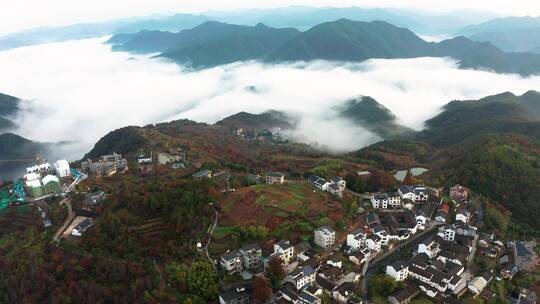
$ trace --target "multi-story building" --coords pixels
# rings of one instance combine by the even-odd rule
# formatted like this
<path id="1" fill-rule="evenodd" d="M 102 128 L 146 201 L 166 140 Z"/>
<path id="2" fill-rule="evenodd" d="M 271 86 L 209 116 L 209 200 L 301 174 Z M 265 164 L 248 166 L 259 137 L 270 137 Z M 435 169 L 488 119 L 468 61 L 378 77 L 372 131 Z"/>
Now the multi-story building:
<path id="1" fill-rule="evenodd" d="M 445 241 L 449 241 L 453 242 L 455 240 L 456 232 L 454 228 L 454 226 L 450 225 L 440 226 L 438 233 L 438 236 L 445 240 Z"/>
<path id="2" fill-rule="evenodd" d="M 376 209 L 387 209 L 388 207 L 388 203 L 389 199 L 387 194 L 385 193 L 379 193 L 372 195 L 370 199 L 371 201 L 372 207 Z"/>
<path id="3" fill-rule="evenodd" d="M 408 276 L 408 269 L 409 267 L 407 263 L 402 261 L 398 261 L 387 266 L 386 269 L 386 274 L 394 279 L 399 282 L 400 281 L 404 281 Z"/>
<path id="4" fill-rule="evenodd" d="M 274 251 L 273 255 L 271 256 L 276 256 L 280 258 L 285 266 L 289 265 L 293 258 L 294 254 L 294 248 L 290 243 L 289 241 L 283 240 L 273 245 Z"/>
<path id="5" fill-rule="evenodd" d="M 243 258 L 241 254 L 239 252 L 235 251 L 231 251 L 222 255 L 220 258 L 220 264 L 227 272 L 231 273 L 238 272 L 242 271 L 243 267 Z"/>
<path id="6" fill-rule="evenodd" d="M 418 185 L 419 186 L 401 185 L 398 188 L 398 192 L 400 195 L 402 199 L 406 199 L 414 202 L 415 203 L 420 203 L 427 202 L 429 195 L 428 189 L 426 187 Z"/>
<path id="7" fill-rule="evenodd" d="M 265 180 L 267 184 L 283 184 L 284 182 L 284 174 L 279 172 L 267 172 L 265 176 Z"/>
<path id="8" fill-rule="evenodd" d="M 239 285 L 225 292 L 219 294 L 219 304 L 247 304 L 251 303 L 251 289 L 244 285 Z"/>
<path id="9" fill-rule="evenodd" d="M 424 241 L 418 245 L 418 254 L 424 253 L 431 259 L 432 259 L 438 255 L 441 250 L 440 246 L 441 245 L 432 238 L 429 238 Z"/>
<path id="10" fill-rule="evenodd" d="M 388 206 L 391 208 L 401 208 L 402 206 L 402 201 L 399 192 L 393 191 L 395 192 L 387 192 L 386 194 L 388 197 Z"/>
<path id="11" fill-rule="evenodd" d="M 326 249 L 327 248 L 331 247 L 335 244 L 336 232 L 335 230 L 329 227 L 325 226 L 319 228 L 314 231 L 314 243 Z"/>
<path id="12" fill-rule="evenodd" d="M 373 234 L 366 238 L 366 244 L 369 249 L 375 252 L 377 252 L 381 250 L 382 244 L 382 240 L 378 235 L 374 234 Z"/>
<path id="13" fill-rule="evenodd" d="M 260 267 L 262 262 L 262 249 L 259 245 L 255 244 L 251 244 L 243 246 L 239 249 L 239 253 L 242 255 L 244 268 L 249 269 L 254 269 Z"/>
<path id="14" fill-rule="evenodd" d="M 302 267 L 295 270 L 288 275 L 286 281 L 291 282 L 299 291 L 306 286 L 311 285 L 315 282 L 316 276 L 316 270 L 311 267 L 312 266 L 307 265 Z"/>
<path id="15" fill-rule="evenodd" d="M 70 168 L 70 166 L 67 160 L 58 160 L 58 161 L 54 163 L 54 165 L 55 171 L 57 176 L 61 178 L 67 177 L 71 175 Z"/>
<path id="16" fill-rule="evenodd" d="M 366 234 L 364 230 L 365 229 L 359 228 L 352 231 L 352 232 L 347 235 L 347 246 L 351 247 L 354 250 L 358 250 L 362 247 L 365 246 L 366 240 Z"/>
<path id="17" fill-rule="evenodd" d="M 471 214 L 469 209 L 464 205 L 462 205 L 458 210 L 456 214 L 455 219 L 457 221 L 461 221 L 465 223 L 468 223 L 471 217 Z"/>
<path id="18" fill-rule="evenodd" d="M 331 179 L 331 183 L 337 186 L 337 190 L 340 192 L 344 191 L 346 188 L 346 181 L 342 178 L 338 176 L 336 176 Z"/>
<path id="19" fill-rule="evenodd" d="M 119 171 L 127 170 L 128 165 L 127 160 L 123 158 L 120 154 L 113 153 L 113 154 L 101 156 L 98 160 L 94 161 L 90 159 L 81 163 L 81 168 L 83 172 L 95 174 L 97 176 L 109 176 L 113 175 Z"/>

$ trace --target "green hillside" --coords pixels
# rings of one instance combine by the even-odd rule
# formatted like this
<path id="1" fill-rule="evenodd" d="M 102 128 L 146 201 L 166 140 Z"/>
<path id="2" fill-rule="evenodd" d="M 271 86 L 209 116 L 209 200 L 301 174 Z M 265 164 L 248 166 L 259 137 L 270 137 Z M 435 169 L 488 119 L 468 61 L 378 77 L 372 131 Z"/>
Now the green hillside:
<path id="1" fill-rule="evenodd" d="M 356 124 L 370 130 L 383 138 L 394 138 L 399 136 L 412 135 L 413 131 L 410 129 L 396 123 L 396 116 L 388 109 L 369 96 L 365 96 L 360 98 L 348 101 L 342 106 L 338 107 L 339 115 L 350 120 Z"/>
<path id="2" fill-rule="evenodd" d="M 282 47 L 271 53 L 268 60 L 275 61 L 313 60 L 317 59 L 351 61 L 360 61 L 372 58 L 405 58 L 422 56 L 428 54 L 429 44 L 421 39 L 405 28 L 399 28 L 383 21 L 363 22 L 341 19 L 334 22 L 329 22 L 318 25 L 300 35 Z"/>
<path id="3" fill-rule="evenodd" d="M 139 128 L 135 127 L 124 127 L 110 132 L 99 140 L 95 145 L 92 150 L 85 155 L 82 159 L 92 158 L 96 158 L 102 155 L 112 154 L 113 152 L 122 154 L 132 152 L 144 147 L 148 140 L 138 133 Z"/>
<path id="4" fill-rule="evenodd" d="M 500 133 L 512 133 L 526 135 L 540 139 L 540 93 L 531 91 L 521 96 L 516 96 L 510 92 L 487 97 L 477 101 L 453 101 L 445 106 L 442 113 L 426 122 L 427 128 L 419 134 L 419 138 L 438 146 L 444 146 L 457 144 L 479 134 Z"/>

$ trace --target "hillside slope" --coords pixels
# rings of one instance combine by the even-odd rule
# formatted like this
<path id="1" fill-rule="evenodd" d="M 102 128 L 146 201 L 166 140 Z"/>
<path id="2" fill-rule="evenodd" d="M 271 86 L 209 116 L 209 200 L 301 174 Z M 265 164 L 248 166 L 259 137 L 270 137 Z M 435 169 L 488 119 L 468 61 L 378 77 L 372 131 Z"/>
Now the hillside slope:
<path id="1" fill-rule="evenodd" d="M 517 96 L 511 93 L 504 93 L 486 97 L 476 101 L 452 101 L 445 106 L 443 112 L 426 122 L 427 128 L 419 134 L 419 138 L 437 146 L 446 146 L 458 144 L 470 138 L 481 134 L 498 133 L 520 134 L 540 139 L 540 94 L 535 91 L 530 91 L 521 96 Z"/>
<path id="2" fill-rule="evenodd" d="M 13 115 L 17 112 L 18 108 L 19 99 L 18 98 L 0 93 L 0 133 L 4 131 L 8 131 L 14 127 L 14 123 L 9 118 L 9 116 Z"/>
<path id="3" fill-rule="evenodd" d="M 255 130 L 260 130 L 274 128 L 291 129 L 296 122 L 293 118 L 288 116 L 284 113 L 277 111 L 268 111 L 260 114 L 253 114 L 245 112 L 241 112 L 227 117 L 220 121 L 216 122 L 216 125 L 224 126 L 237 129 L 240 128 Z"/>
<path id="4" fill-rule="evenodd" d="M 347 118 L 356 124 L 369 130 L 386 139 L 394 138 L 403 136 L 412 135 L 415 131 L 400 125 L 396 121 L 396 116 L 388 109 L 374 99 L 368 96 L 363 96 L 363 97 L 348 101 L 342 106 L 338 107 L 339 115 L 341 117 Z"/>

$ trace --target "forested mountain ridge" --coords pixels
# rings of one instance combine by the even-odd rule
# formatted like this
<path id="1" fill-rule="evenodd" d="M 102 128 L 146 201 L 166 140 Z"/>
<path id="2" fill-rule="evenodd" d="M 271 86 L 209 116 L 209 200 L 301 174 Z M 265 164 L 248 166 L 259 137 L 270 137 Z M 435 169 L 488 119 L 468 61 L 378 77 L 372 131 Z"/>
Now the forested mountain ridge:
<path id="1" fill-rule="evenodd" d="M 290 28 L 276 29 L 260 24 L 252 26 L 235 25 L 211 21 L 204 23 L 194 28 L 176 33 L 153 31 L 144 31 L 134 34 L 123 34 L 114 36 L 107 42 L 113 45 L 113 50 L 118 50 L 147 53 L 159 52 L 161 57 L 168 58 L 178 62 L 198 67 L 204 67 L 224 64 L 236 61 L 255 59 L 263 57 L 272 50 L 299 34 L 298 30 Z"/>
<path id="2" fill-rule="evenodd" d="M 245 60 L 258 60 L 272 63 L 319 60 L 344 61 L 360 61 L 376 58 L 389 59 L 426 57 L 450 57 L 456 59 L 462 68 L 474 68 L 489 69 L 496 72 L 529 75 L 540 72 L 540 55 L 532 53 L 505 53 L 491 43 L 474 41 L 462 36 L 435 43 L 426 42 L 408 29 L 398 27 L 383 21 L 364 22 L 341 19 L 320 24 L 304 32 L 293 29 L 281 29 L 271 28 L 261 24 L 253 27 L 228 24 L 217 22 L 207 22 L 192 29 L 177 33 L 146 31 L 135 34 L 124 34 L 112 37 L 109 41 L 115 50 L 152 53 L 156 52 L 179 63 L 201 68 Z"/>
<path id="3" fill-rule="evenodd" d="M 529 91 L 519 97 L 509 92 L 486 97 L 476 101 L 452 101 L 443 108 L 443 112 L 426 122 L 427 128 L 418 134 L 419 138 L 437 146 L 447 146 L 461 143 L 469 138 L 483 134 L 498 133 L 520 134 L 540 139 L 540 94 L 535 91 Z"/>

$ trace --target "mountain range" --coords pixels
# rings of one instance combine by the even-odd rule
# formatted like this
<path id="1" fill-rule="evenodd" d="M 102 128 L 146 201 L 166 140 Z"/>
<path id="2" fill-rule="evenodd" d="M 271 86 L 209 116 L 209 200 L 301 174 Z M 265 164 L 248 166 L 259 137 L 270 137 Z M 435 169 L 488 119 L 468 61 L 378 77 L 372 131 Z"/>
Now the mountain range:
<path id="1" fill-rule="evenodd" d="M 83 23 L 57 27 L 36 28 L 6 35 L 0 37 L 0 51 L 24 46 L 77 39 L 91 38 L 123 33 L 135 33 L 143 30 L 152 31 L 168 31 L 175 32 L 185 29 L 194 27 L 208 21 L 217 21 L 251 26 L 261 23 L 274 27 L 292 27 L 301 30 L 306 30 L 318 24 L 344 18 L 359 21 L 367 21 L 382 20 L 400 26 L 406 27 L 418 33 L 433 35 L 446 35 L 466 25 L 485 21 L 496 16 L 491 14 L 471 11 L 434 14 L 426 13 L 421 14 L 405 10 L 373 8 L 345 7 L 320 7 L 293 6 L 271 9 L 259 9 L 240 11 L 211 11 L 204 14 L 193 14 L 181 13 L 170 16 L 156 15 L 118 19 L 103 22 Z"/>
<path id="2" fill-rule="evenodd" d="M 540 72 L 540 55 L 529 53 L 505 53 L 490 43 L 475 42 L 465 37 L 458 37 L 435 43 L 425 41 L 406 28 L 401 28 L 382 21 L 363 22 L 342 19 L 321 24 L 301 33 L 294 29 L 275 29 L 262 24 L 252 27 L 213 22 L 208 22 L 191 29 L 175 33 L 152 31 L 145 31 L 133 34 L 114 35 L 108 42 L 113 45 L 113 49 L 134 52 L 157 52 L 162 57 L 196 68 L 210 67 L 242 60 L 258 60 L 272 62 L 307 61 L 311 60 L 358 61 L 375 58 L 392 59 L 396 58 L 437 57 L 451 57 L 459 61 L 460 67 L 487 69 L 503 73 L 517 73 L 523 75 L 530 75 Z"/>
<path id="3" fill-rule="evenodd" d="M 473 40 L 483 42 L 490 42 L 502 50 L 509 52 L 525 52 L 540 53 L 540 16 L 536 17 L 525 16 L 523 17 L 511 17 L 499 18 L 475 25 L 470 25 L 459 30 L 456 34 L 466 36 Z"/>

